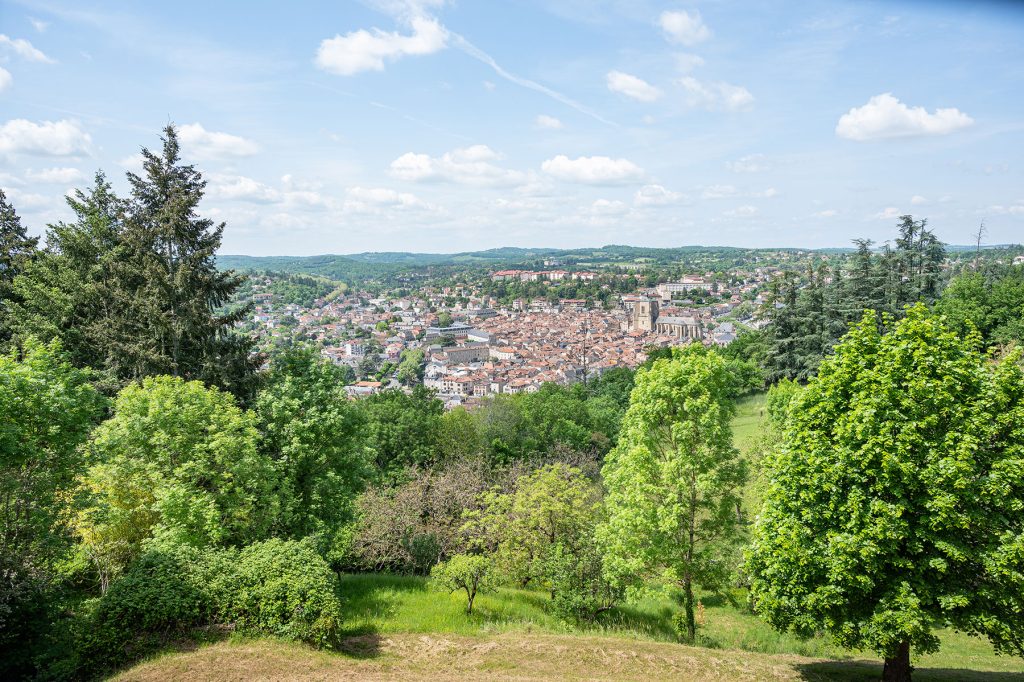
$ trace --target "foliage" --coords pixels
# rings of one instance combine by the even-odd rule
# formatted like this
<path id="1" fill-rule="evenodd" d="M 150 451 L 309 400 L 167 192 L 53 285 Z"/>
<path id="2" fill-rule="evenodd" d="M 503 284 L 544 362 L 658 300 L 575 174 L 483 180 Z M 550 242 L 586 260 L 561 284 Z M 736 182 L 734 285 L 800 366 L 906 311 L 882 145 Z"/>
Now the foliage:
<path id="1" fill-rule="evenodd" d="M 941 269 L 946 257 L 945 247 L 926 226 L 926 221 L 905 215 L 900 217 L 895 250 L 886 245 L 880 253 L 873 252 L 871 240 L 854 240 L 858 250 L 847 265 L 845 279 L 840 268 L 830 266 L 828 262 L 811 263 L 803 279 L 790 272 L 771 282 L 763 313 L 772 323 L 767 329 L 770 336 L 770 351 L 761 355 L 770 382 L 785 378 L 805 380 L 815 374 L 820 363 L 849 326 L 860 318 L 864 310 L 870 309 L 901 316 L 905 305 L 920 301 L 929 304 L 938 298 L 942 286 Z"/>
<path id="2" fill-rule="evenodd" d="M 451 557 L 448 561 L 437 564 L 431 571 L 432 582 L 441 588 L 451 592 L 462 590 L 466 593 L 467 599 L 466 614 L 472 613 L 473 604 L 478 592 L 486 591 L 493 588 L 491 560 L 486 556 L 459 554 Z"/>
<path id="3" fill-rule="evenodd" d="M 363 425 L 362 414 L 348 399 L 344 390 L 345 374 L 341 369 L 322 359 L 314 349 L 296 348 L 276 355 L 264 386 L 256 398 L 254 409 L 261 438 L 261 451 L 274 463 L 280 487 L 279 499 L 280 515 L 275 525 L 278 533 L 295 538 L 321 534 L 328 540 L 350 516 L 352 503 L 369 474 L 368 455 L 362 432 Z"/>
<path id="4" fill-rule="evenodd" d="M 492 489 L 480 495 L 479 510 L 467 510 L 465 530 L 473 545 L 493 557 L 496 571 L 505 578 L 521 586 L 538 583 L 554 593 L 555 589 L 546 571 L 551 553 L 557 544 L 561 554 L 572 555 L 582 552 L 591 539 L 600 514 L 601 502 L 598 490 L 577 468 L 556 462 L 518 477 L 511 492 Z"/>
<path id="5" fill-rule="evenodd" d="M 260 538 L 267 532 L 276 512 L 275 474 L 272 462 L 258 451 L 254 416 L 239 409 L 231 395 L 207 386 L 167 376 L 145 379 L 122 389 L 114 404 L 114 415 L 95 430 L 89 448 L 96 461 L 84 479 L 90 494 L 88 505 L 78 519 L 78 530 L 101 574 L 112 575 L 141 550 L 140 539 L 155 535 L 197 546 L 238 544 Z"/>
<path id="6" fill-rule="evenodd" d="M 710 589 L 721 586 L 731 570 L 724 557 L 738 537 L 739 490 L 747 473 L 732 444 L 729 422 L 733 407 L 730 397 L 734 385 L 725 359 L 701 346 L 693 344 L 673 352 L 673 358 L 657 360 L 650 368 L 639 370 L 618 445 L 608 456 L 603 470 L 608 521 L 599 528 L 599 538 L 605 550 L 605 566 L 612 583 L 623 585 L 654 577 L 682 586 L 690 641 L 695 637 L 694 584 Z"/>
<path id="7" fill-rule="evenodd" d="M 488 485 L 484 470 L 479 463 L 467 460 L 453 460 L 442 468 L 405 472 L 405 481 L 391 487 L 377 487 L 366 491 L 357 501 L 357 519 L 354 525 L 348 561 L 356 568 L 376 571 L 385 570 L 426 574 L 435 563 L 448 558 L 462 550 L 465 541 L 461 529 L 464 510 L 474 508 L 477 497 Z"/>
<path id="8" fill-rule="evenodd" d="M 444 404 L 430 391 L 422 386 L 418 386 L 408 395 L 399 390 L 385 390 L 361 400 L 357 403 L 366 423 L 365 430 L 367 439 L 374 451 L 374 461 L 377 471 L 386 476 L 396 474 L 407 467 L 431 464 L 436 459 L 435 445 Z"/>
<path id="9" fill-rule="evenodd" d="M 795 397 L 782 442 L 770 460 L 772 479 L 749 558 L 754 603 L 773 626 L 806 634 L 825 628 L 844 646 L 873 649 L 894 666 L 909 664 L 909 646 L 926 653 L 938 647 L 933 631 L 947 622 L 964 631 L 988 636 L 998 651 L 1024 654 L 1024 553 L 1020 550 L 1024 529 L 1024 377 L 1017 353 L 993 364 L 980 351 L 976 333 L 962 339 L 918 304 L 901 321 L 883 320 L 892 330 L 883 336 L 874 314 L 867 313 L 823 364 L 817 378 Z"/>
<path id="10" fill-rule="evenodd" d="M 993 268 L 987 272 L 974 272 L 963 274 L 952 280 L 936 304 L 936 310 L 947 317 L 948 324 L 962 336 L 974 329 L 980 332 L 985 342 L 991 344 L 1005 344 L 1015 340 L 1018 344 L 1024 342 L 1024 266 Z"/>
<path id="11" fill-rule="evenodd" d="M 89 374 L 72 367 L 56 342 L 46 345 L 29 341 L 21 358 L 16 352 L 0 356 L 0 660 L 0 672 L 22 664 L 20 655 L 34 618 L 45 618 L 47 589 L 51 588 L 58 564 L 71 550 L 68 527 L 69 505 L 76 478 L 86 466 L 80 447 L 103 409 L 103 400 L 89 383 Z"/>
<path id="12" fill-rule="evenodd" d="M 310 543 L 272 539 L 250 545 L 239 552 L 230 587 L 228 603 L 220 605 L 220 618 L 246 631 L 264 633 L 326 647 L 334 646 L 338 635 L 341 618 L 340 605 L 335 593 L 336 576 Z"/>
<path id="13" fill-rule="evenodd" d="M 13 288 L 13 281 L 30 263 L 36 251 L 38 239 L 29 237 L 14 208 L 9 202 L 4 191 L 0 188 L 0 343 L 6 342 L 11 336 L 9 307 L 18 301 Z"/>
<path id="14" fill-rule="evenodd" d="M 424 373 L 424 359 L 425 355 L 423 349 L 408 349 L 401 352 L 401 359 L 397 371 L 396 377 L 398 381 L 407 386 L 413 386 L 418 384 L 422 381 Z"/>
<path id="15" fill-rule="evenodd" d="M 77 190 L 65 200 L 76 217 L 73 223 L 61 222 L 48 226 L 45 247 L 13 283 L 20 299 L 14 309 L 14 325 L 17 338 L 58 339 L 77 366 L 95 368 L 103 372 L 102 387 L 107 392 L 115 392 L 121 377 L 113 376 L 109 361 L 119 319 L 127 311 L 117 308 L 115 263 L 125 255 L 119 241 L 127 204 L 115 194 L 102 172 L 96 174 L 94 186 L 87 191 Z"/>

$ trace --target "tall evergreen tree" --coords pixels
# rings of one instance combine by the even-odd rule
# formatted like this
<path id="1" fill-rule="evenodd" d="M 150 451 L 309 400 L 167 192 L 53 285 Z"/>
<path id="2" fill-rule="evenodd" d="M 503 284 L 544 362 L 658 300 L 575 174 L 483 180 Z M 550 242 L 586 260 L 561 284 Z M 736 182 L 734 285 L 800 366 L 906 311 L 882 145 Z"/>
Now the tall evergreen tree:
<path id="1" fill-rule="evenodd" d="M 28 236 L 14 208 L 8 200 L 5 193 L 0 188 L 0 344 L 5 343 L 11 336 L 10 323 L 10 308 L 15 299 L 13 284 L 15 278 L 27 265 L 36 251 L 38 239 Z"/>
<path id="2" fill-rule="evenodd" d="M 14 287 L 19 300 L 15 303 L 12 324 L 16 338 L 60 339 L 62 347 L 76 365 L 104 370 L 109 366 L 109 348 L 114 319 L 123 311 L 115 309 L 113 270 L 115 264 L 123 255 L 119 237 L 127 204 L 116 195 L 102 171 L 96 173 L 94 186 L 86 191 L 78 190 L 66 199 L 76 218 L 74 222 L 49 225 L 47 232 L 46 247 L 15 280 Z M 116 377 L 107 372 L 107 382 L 116 386 Z"/>
<path id="3" fill-rule="evenodd" d="M 117 293 L 121 300 L 115 301 L 124 312 L 118 321 L 114 362 L 119 375 L 135 378 L 157 374 L 168 374 L 189 379 L 200 379 L 244 395 L 248 393 L 255 363 L 250 339 L 231 333 L 232 327 L 249 312 L 245 307 L 231 312 L 219 312 L 242 282 L 244 277 L 217 269 L 215 259 L 225 225 L 197 215 L 206 182 L 194 167 L 181 162 L 177 132 L 172 124 L 164 128 L 163 147 L 159 154 L 143 149 L 144 175 L 127 174 L 131 185 L 130 205 L 121 240 L 126 257 L 119 259 L 114 273 L 118 280 Z"/>

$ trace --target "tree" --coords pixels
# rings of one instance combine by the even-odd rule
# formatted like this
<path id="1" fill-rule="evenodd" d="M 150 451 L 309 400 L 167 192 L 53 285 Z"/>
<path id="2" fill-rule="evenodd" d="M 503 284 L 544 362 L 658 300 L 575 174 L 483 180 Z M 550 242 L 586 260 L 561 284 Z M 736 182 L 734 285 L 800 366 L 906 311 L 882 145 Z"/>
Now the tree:
<path id="1" fill-rule="evenodd" d="M 542 467 L 518 478 L 512 491 L 506 494 L 498 490 L 486 491 L 480 498 L 479 510 L 467 510 L 464 530 L 473 540 L 472 544 L 493 557 L 496 569 L 505 577 L 523 586 L 536 581 L 553 592 L 552 582 L 546 577 L 545 564 L 553 548 L 558 545 L 570 553 L 582 548 L 593 535 L 601 507 L 598 491 L 577 468 L 557 463 Z"/>
<path id="2" fill-rule="evenodd" d="M 976 272 L 963 274 L 952 280 L 936 304 L 936 310 L 946 316 L 953 330 L 966 335 L 972 327 L 981 333 L 985 342 L 994 344 L 1024 341 L 1024 266 L 1014 266 L 993 269 L 985 273 Z"/>
<path id="3" fill-rule="evenodd" d="M 402 351 L 400 362 L 397 371 L 397 380 L 406 386 L 412 386 L 422 382 L 424 374 L 424 359 L 425 355 L 423 349 L 410 349 Z"/>
<path id="4" fill-rule="evenodd" d="M 259 451 L 254 415 L 241 410 L 231 395 L 196 381 L 188 382 L 176 377 L 152 377 L 126 387 L 116 397 L 113 416 L 95 429 L 89 447 L 94 463 L 83 480 L 91 496 L 78 521 L 78 530 L 91 555 L 101 560 L 117 559 L 116 565 L 96 565 L 100 574 L 114 575 L 132 558 L 138 555 L 143 540 L 155 536 L 198 547 L 239 544 L 266 536 L 277 510 L 275 471 L 272 462 Z M 107 540 L 123 546 L 116 552 L 103 544 Z"/>
<path id="5" fill-rule="evenodd" d="M 920 303 L 902 321 L 882 320 L 892 331 L 882 335 L 876 315 L 867 312 L 804 390 L 790 397 L 785 434 L 769 461 L 771 480 L 748 560 L 753 602 L 774 627 L 804 634 L 827 629 L 842 646 L 873 649 L 885 659 L 885 680 L 910 680 L 910 651 L 932 652 L 940 645 L 932 630 L 946 626 L 989 637 L 997 651 L 1024 655 L 1024 519 L 1019 511 L 1024 508 L 1024 376 L 1018 351 L 997 362 L 987 361 L 976 333 L 960 339 L 941 318 L 931 317 Z"/>
<path id="6" fill-rule="evenodd" d="M 278 531 L 289 537 L 299 538 L 322 533 L 329 539 L 350 516 L 351 505 L 369 474 L 369 452 L 362 437 L 363 415 L 346 397 L 344 372 L 338 367 L 320 358 L 314 349 L 298 348 L 275 355 L 265 386 L 256 397 L 254 409 L 261 437 L 261 449 L 277 469 L 280 485 L 280 516 L 277 525 Z"/>
<path id="7" fill-rule="evenodd" d="M 25 638 L 35 625 L 26 613 L 38 605 L 55 571 L 55 564 L 70 553 L 67 506 L 73 494 L 76 477 L 85 469 L 85 459 L 80 447 L 103 410 L 103 400 L 89 384 L 89 374 L 71 366 L 57 343 L 42 345 L 31 341 L 25 345 L 23 357 L 15 353 L 0 356 L 0 577 L 0 662 L 0 672 L 6 671 L 24 656 L 15 643 Z"/>
<path id="8" fill-rule="evenodd" d="M 450 327 L 453 323 L 453 319 L 450 313 L 446 311 L 442 311 L 442 312 L 438 314 L 438 326 L 442 328 Z"/>
<path id="9" fill-rule="evenodd" d="M 5 193 L 0 188 L 0 343 L 6 342 L 11 336 L 8 307 L 15 301 L 13 285 L 16 276 L 26 268 L 36 251 L 38 239 L 29 237 L 14 208 L 8 201 Z"/>
<path id="10" fill-rule="evenodd" d="M 738 538 L 737 505 L 747 470 L 732 444 L 730 422 L 733 411 L 731 396 L 733 378 L 724 358 L 693 343 L 639 371 L 616 448 L 609 454 L 602 472 L 607 490 L 606 501 L 608 521 L 599 528 L 599 539 L 605 549 L 605 567 L 613 583 L 629 583 L 657 577 L 683 588 L 687 640 L 695 639 L 694 586 L 718 589 L 730 572 L 728 553 Z"/>
<path id="11" fill-rule="evenodd" d="M 251 390 L 256 361 L 251 356 L 252 340 L 231 332 L 234 325 L 248 314 L 245 307 L 222 313 L 216 311 L 227 303 L 244 278 L 216 267 L 215 253 L 220 246 L 225 225 L 196 215 L 207 183 L 193 166 L 181 164 L 177 132 L 172 124 L 164 128 L 163 147 L 159 154 L 142 149 L 144 175 L 127 174 L 132 189 L 129 209 L 121 239 L 126 255 L 116 263 L 115 305 L 122 306 L 112 350 L 112 363 L 117 374 L 132 380 L 162 374 L 206 381 L 245 396 Z"/>
<path id="12" fill-rule="evenodd" d="M 444 411 L 443 404 L 433 392 L 418 385 L 409 396 L 397 389 L 386 390 L 361 400 L 357 404 L 365 416 L 367 441 L 374 449 L 374 463 L 378 472 L 385 475 L 392 475 L 409 466 L 429 465 L 436 458 L 436 444 L 441 417 Z"/>
<path id="13" fill-rule="evenodd" d="M 471 614 L 474 601 L 478 592 L 488 590 L 493 586 L 490 560 L 486 556 L 458 554 L 447 561 L 435 566 L 431 573 L 431 577 L 435 584 L 451 593 L 462 589 L 466 594 L 467 600 L 466 614 Z"/>
<path id="14" fill-rule="evenodd" d="M 51 224 L 47 229 L 46 246 L 15 280 L 14 285 L 18 295 L 12 322 L 18 339 L 36 337 L 45 340 L 58 339 L 75 364 L 81 367 L 91 367 L 106 373 L 101 385 L 112 394 L 118 387 L 118 377 L 110 376 L 109 366 L 117 318 L 129 312 L 115 306 L 115 300 L 125 300 L 115 292 L 113 274 L 116 264 L 124 255 L 119 238 L 126 207 L 125 202 L 117 197 L 103 174 L 98 172 L 94 186 L 86 192 L 79 190 L 65 199 L 75 215 L 75 222 Z"/>

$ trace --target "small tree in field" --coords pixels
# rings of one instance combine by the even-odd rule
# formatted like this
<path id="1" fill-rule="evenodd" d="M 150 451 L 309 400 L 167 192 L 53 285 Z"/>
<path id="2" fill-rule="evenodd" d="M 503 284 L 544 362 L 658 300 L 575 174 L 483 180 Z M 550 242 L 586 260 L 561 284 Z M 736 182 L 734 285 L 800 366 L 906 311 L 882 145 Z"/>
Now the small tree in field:
<path id="1" fill-rule="evenodd" d="M 783 438 L 769 459 L 771 481 L 748 561 L 755 607 L 777 628 L 808 634 L 824 628 L 843 646 L 876 650 L 884 659 L 884 680 L 910 681 L 910 648 L 925 653 L 939 649 L 933 629 L 949 626 L 990 639 L 998 652 L 1024 654 L 1024 379 L 1019 352 L 993 363 L 981 353 L 978 335 L 961 338 L 919 304 L 883 336 L 872 312 L 850 331 L 805 390 L 794 398 Z"/>
<path id="2" fill-rule="evenodd" d="M 485 591 L 492 587 L 491 559 L 483 556 L 461 554 L 453 556 L 450 560 L 436 565 L 431 572 L 431 577 L 435 584 L 451 593 L 460 590 L 465 591 L 467 598 L 466 614 L 471 614 L 474 601 L 478 592 Z"/>
<path id="3" fill-rule="evenodd" d="M 607 492 L 606 501 L 608 521 L 599 528 L 599 540 L 605 549 L 605 570 L 613 582 L 624 583 L 656 578 L 683 588 L 686 638 L 692 642 L 696 634 L 694 587 L 719 588 L 731 571 L 726 559 L 738 538 L 737 506 L 746 468 L 732 445 L 730 423 L 733 407 L 730 397 L 736 382 L 724 358 L 696 344 L 672 351 L 672 357 L 658 360 L 648 369 L 638 371 L 617 447 L 609 454 L 603 472 Z"/>

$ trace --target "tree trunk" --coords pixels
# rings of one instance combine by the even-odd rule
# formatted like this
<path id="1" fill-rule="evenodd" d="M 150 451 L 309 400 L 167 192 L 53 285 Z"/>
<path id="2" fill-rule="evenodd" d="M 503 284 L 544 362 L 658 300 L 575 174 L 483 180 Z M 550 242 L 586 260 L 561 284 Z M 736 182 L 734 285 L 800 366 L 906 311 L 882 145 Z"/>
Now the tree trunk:
<path id="1" fill-rule="evenodd" d="M 883 673 L 883 682 L 911 682 L 910 647 L 910 643 L 904 640 L 898 647 L 894 655 L 885 659 Z"/>
<path id="2" fill-rule="evenodd" d="M 687 643 L 691 644 L 695 642 L 696 626 L 694 611 L 694 598 L 691 578 L 687 575 L 684 580 L 684 605 L 686 621 L 687 635 Z"/>

